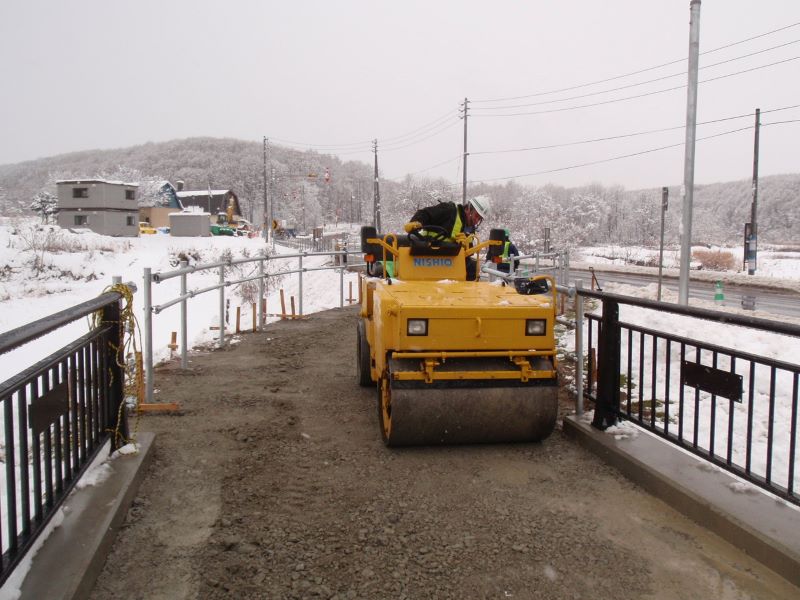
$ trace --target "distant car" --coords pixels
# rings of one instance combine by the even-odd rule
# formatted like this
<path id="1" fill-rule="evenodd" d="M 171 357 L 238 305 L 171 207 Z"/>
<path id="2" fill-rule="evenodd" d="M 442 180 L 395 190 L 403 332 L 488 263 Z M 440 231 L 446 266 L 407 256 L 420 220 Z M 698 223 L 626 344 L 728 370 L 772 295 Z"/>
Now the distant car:
<path id="1" fill-rule="evenodd" d="M 157 230 L 150 225 L 149 223 L 145 222 L 139 222 L 139 235 L 145 235 L 156 234 Z"/>

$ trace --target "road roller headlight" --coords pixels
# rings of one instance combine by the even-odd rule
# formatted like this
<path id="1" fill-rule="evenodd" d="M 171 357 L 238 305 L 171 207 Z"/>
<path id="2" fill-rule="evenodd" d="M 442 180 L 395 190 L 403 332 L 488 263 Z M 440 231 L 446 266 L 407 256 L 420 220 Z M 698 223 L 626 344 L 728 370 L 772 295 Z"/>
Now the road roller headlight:
<path id="1" fill-rule="evenodd" d="M 408 319 L 407 324 L 407 334 L 410 336 L 426 336 L 428 333 L 428 319 Z"/>
<path id="2" fill-rule="evenodd" d="M 527 336 L 540 336 L 546 334 L 546 320 L 542 319 L 527 319 L 526 322 L 525 332 Z"/>

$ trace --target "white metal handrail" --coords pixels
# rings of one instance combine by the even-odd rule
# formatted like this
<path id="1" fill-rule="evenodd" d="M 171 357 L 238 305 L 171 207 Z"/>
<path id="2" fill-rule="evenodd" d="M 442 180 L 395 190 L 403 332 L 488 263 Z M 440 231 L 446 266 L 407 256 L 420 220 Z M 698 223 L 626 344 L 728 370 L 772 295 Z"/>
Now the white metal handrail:
<path id="1" fill-rule="evenodd" d="M 161 312 L 177 304 L 181 305 L 180 339 L 181 359 L 181 368 L 187 368 L 187 301 L 209 291 L 219 290 L 219 347 L 225 346 L 225 288 L 251 281 L 258 281 L 257 322 L 257 330 L 261 331 L 267 320 L 263 308 L 267 279 L 272 276 L 281 275 L 298 274 L 299 315 L 303 315 L 303 273 L 313 271 L 338 270 L 340 275 L 340 307 L 344 306 L 344 272 L 350 267 L 364 265 L 362 261 L 348 262 L 348 256 L 362 257 L 360 251 L 337 250 L 325 252 L 316 251 L 233 259 L 189 266 L 187 261 L 181 261 L 180 268 L 170 271 L 152 273 L 151 268 L 145 268 L 143 276 L 144 314 L 144 335 L 143 360 L 145 371 L 145 388 L 146 402 L 151 403 L 153 399 L 154 387 L 153 360 L 153 329 L 152 316 Z M 158 284 L 176 277 L 180 278 L 180 295 L 158 305 L 152 304 L 152 283 Z M 187 279 L 190 274 L 208 270 L 219 269 L 219 283 L 201 289 L 189 291 L 187 287 Z M 226 280 L 226 268 L 247 263 L 256 263 L 258 267 L 258 275 L 233 280 Z M 340 256 L 342 264 L 322 267 L 303 267 L 303 259 L 317 256 Z M 298 259 L 298 268 L 269 274 L 264 267 L 267 261 Z"/>

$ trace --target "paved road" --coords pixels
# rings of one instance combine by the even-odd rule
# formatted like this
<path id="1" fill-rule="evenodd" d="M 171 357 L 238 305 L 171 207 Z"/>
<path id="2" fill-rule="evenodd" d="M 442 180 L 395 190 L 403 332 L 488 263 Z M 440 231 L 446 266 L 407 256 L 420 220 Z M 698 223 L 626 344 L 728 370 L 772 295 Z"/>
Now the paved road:
<path id="1" fill-rule="evenodd" d="M 755 287 L 726 284 L 723 289 L 725 299 L 724 306 L 744 307 L 743 296 L 755 297 L 755 308 L 758 310 L 786 316 L 800 317 L 800 294 L 789 291 L 771 290 Z M 644 286 L 657 282 L 657 275 L 595 271 L 596 275 L 601 285 L 610 282 L 639 286 Z M 715 289 L 713 282 L 691 281 L 689 289 L 690 298 L 714 301 Z M 570 269 L 570 278 L 582 278 L 585 288 L 591 280 L 591 273 L 587 270 Z M 679 284 L 676 278 L 664 278 L 662 284 L 663 288 L 677 293 Z"/>

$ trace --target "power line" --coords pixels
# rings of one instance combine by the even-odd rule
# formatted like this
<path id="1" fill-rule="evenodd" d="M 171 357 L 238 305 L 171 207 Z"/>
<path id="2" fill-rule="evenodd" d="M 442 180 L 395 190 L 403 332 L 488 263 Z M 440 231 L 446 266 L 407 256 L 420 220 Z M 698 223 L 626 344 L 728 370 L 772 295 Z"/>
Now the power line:
<path id="1" fill-rule="evenodd" d="M 800 118 L 795 120 L 790 120 L 782 121 L 767 123 L 762 123 L 760 127 L 764 127 L 772 125 L 776 125 L 800 122 Z"/>
<path id="2" fill-rule="evenodd" d="M 351 149 L 355 146 L 367 146 L 371 149 L 372 139 L 358 142 L 331 144 L 317 144 L 293 141 L 269 136 L 271 140 L 287 145 L 295 146 L 299 148 L 307 148 L 326 149 L 329 151 L 333 151 L 337 149 Z M 398 141 L 404 138 L 412 137 L 426 128 L 433 129 L 442 121 L 449 117 L 454 116 L 452 108 L 448 112 L 404 134 L 384 139 L 384 143 L 389 142 Z"/>
<path id="3" fill-rule="evenodd" d="M 479 118 L 508 117 L 536 115 L 570 111 L 598 106 L 611 104 L 623 101 L 637 99 L 682 89 L 687 85 L 681 85 L 640 94 L 575 106 L 534 111 L 502 114 L 480 114 L 472 116 Z M 790 58 L 759 66 L 703 80 L 698 83 L 706 83 L 744 74 L 800 59 L 800 55 Z"/>
<path id="4" fill-rule="evenodd" d="M 458 124 L 458 119 L 449 123 L 440 124 L 438 129 L 433 129 L 421 138 L 398 145 L 389 144 L 387 145 L 381 144 L 380 148 L 382 152 L 390 152 L 406 148 L 423 142 L 444 132 Z M 371 149 L 360 149 L 336 153 L 339 156 L 364 153 L 374 151 Z M 423 135 L 422 133 L 417 135 Z"/>
<path id="5" fill-rule="evenodd" d="M 458 120 L 453 121 L 453 122 L 445 124 L 436 131 L 430 133 L 424 137 L 398 146 L 390 143 L 388 149 L 386 143 L 382 145 L 382 151 L 395 151 L 415 145 L 440 134 L 459 124 Z"/>
<path id="6" fill-rule="evenodd" d="M 678 143 L 645 150 L 634 153 L 616 156 L 604 159 L 563 167 L 518 175 L 491 178 L 472 181 L 470 183 L 477 183 L 513 179 L 552 173 L 605 163 L 655 152 L 667 149 L 684 146 L 685 142 Z M 716 134 L 697 139 L 696 141 L 706 140 L 736 133 L 755 128 L 751 125 L 745 127 Z"/>
<path id="7" fill-rule="evenodd" d="M 569 142 L 522 148 L 471 152 L 470 155 L 480 155 L 509 153 L 551 149 L 627 138 L 657 133 L 661 133 L 685 128 L 685 124 L 682 125 L 637 132 Z M 752 117 L 754 112 L 744 114 L 716 119 L 697 123 L 697 125 L 705 125 L 723 122 L 733 120 Z M 800 107 L 799 104 L 790 106 L 767 110 L 763 110 L 761 114 L 786 110 Z"/>
<path id="8" fill-rule="evenodd" d="M 401 181 L 407 177 L 413 177 L 413 176 L 421 173 L 426 172 L 449 163 L 461 159 L 461 153 L 459 155 L 425 168 L 407 174 L 402 177 L 390 178 L 387 177 L 383 179 L 386 179 L 397 182 Z"/>
<path id="9" fill-rule="evenodd" d="M 563 92 L 608 82 L 655 70 L 675 64 L 682 63 L 688 59 L 682 58 L 635 71 L 603 79 L 554 90 L 547 91 L 512 97 L 489 99 L 471 100 L 470 103 L 484 103 L 510 101 L 518 100 Z M 706 55 L 783 31 L 800 25 L 800 21 L 789 25 L 725 45 L 700 53 L 700 55 Z"/>
<path id="10" fill-rule="evenodd" d="M 646 85 L 660 81 L 686 75 L 686 71 L 679 72 L 640 82 L 594 92 L 552 100 L 547 100 L 538 102 L 522 104 L 501 106 L 493 106 L 475 107 L 475 110 L 502 110 L 518 108 L 523 108 L 531 106 L 537 106 L 579 99 Z M 794 40 L 789 42 L 754 52 L 722 61 L 700 67 L 701 70 L 718 66 L 747 58 L 770 51 L 788 46 L 800 42 L 800 40 Z"/>

